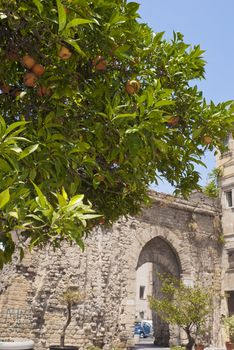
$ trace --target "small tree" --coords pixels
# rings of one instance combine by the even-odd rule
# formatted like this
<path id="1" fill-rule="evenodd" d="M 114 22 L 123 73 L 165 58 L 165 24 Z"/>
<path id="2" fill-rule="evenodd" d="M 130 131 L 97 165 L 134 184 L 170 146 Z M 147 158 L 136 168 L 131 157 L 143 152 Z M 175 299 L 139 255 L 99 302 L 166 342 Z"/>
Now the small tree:
<path id="1" fill-rule="evenodd" d="M 230 342 L 234 343 L 234 315 L 227 317 L 224 318 L 224 324 L 226 329 L 229 334 L 229 338 Z"/>
<path id="2" fill-rule="evenodd" d="M 203 192 L 209 197 L 213 198 L 217 198 L 219 195 L 219 179 L 222 175 L 222 169 L 220 168 L 214 168 L 208 175 L 209 182 L 207 184 L 203 189 Z"/>
<path id="3" fill-rule="evenodd" d="M 67 316 L 66 321 L 61 332 L 60 337 L 60 346 L 63 347 L 65 346 L 65 337 L 66 331 L 71 321 L 72 313 L 72 306 L 80 304 L 84 299 L 84 295 L 78 290 L 70 287 L 63 293 L 62 297 L 62 301 L 65 305 L 66 303 Z"/>
<path id="4" fill-rule="evenodd" d="M 159 299 L 153 297 L 149 297 L 150 307 L 157 312 L 160 317 L 165 321 L 171 324 L 177 325 L 185 331 L 188 339 L 186 347 L 187 350 L 191 350 L 199 333 L 203 329 L 208 315 L 210 311 L 210 297 L 208 293 L 203 292 L 200 287 L 191 287 L 187 286 L 181 281 L 172 277 L 164 277 L 160 275 L 160 279 L 162 280 L 162 285 L 161 290 L 163 293 L 163 297 Z"/>

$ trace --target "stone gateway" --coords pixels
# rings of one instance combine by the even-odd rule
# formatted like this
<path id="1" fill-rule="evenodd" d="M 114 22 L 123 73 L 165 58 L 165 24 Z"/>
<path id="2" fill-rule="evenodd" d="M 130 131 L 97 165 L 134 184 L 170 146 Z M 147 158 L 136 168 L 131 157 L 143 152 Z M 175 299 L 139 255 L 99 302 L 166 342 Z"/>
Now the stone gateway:
<path id="1" fill-rule="evenodd" d="M 62 249 L 55 252 L 48 247 L 44 250 L 27 253 L 22 262 L 18 261 L 16 256 L 14 262 L 2 270 L 0 281 L 0 308 L 1 312 L 0 325 L 1 338 L 28 338 L 35 341 L 37 349 L 47 349 L 50 344 L 59 344 L 59 336 L 65 320 L 64 312 L 65 308 L 61 301 L 61 294 L 68 287 L 77 287 L 84 295 L 83 303 L 73 307 L 71 324 L 68 326 L 65 343 L 78 346 L 82 349 L 94 346 L 107 348 L 116 347 L 126 347 L 133 337 L 136 302 L 136 270 L 146 262 L 153 263 L 153 295 L 160 295 L 160 283 L 155 272 L 168 272 L 180 278 L 187 284 L 192 285 L 197 283 L 207 290 L 212 290 L 214 308 L 210 315 L 208 341 L 211 345 L 220 346 L 224 342 L 220 334 L 221 305 L 223 297 L 221 293 L 221 263 L 223 246 L 220 216 L 222 212 L 216 202 L 194 193 L 188 201 L 163 194 L 151 192 L 152 206 L 142 211 L 141 215 L 123 219 L 113 225 L 112 229 L 96 229 L 86 241 L 86 249 L 82 253 L 77 246 L 63 245 Z M 156 343 L 164 345 L 178 344 L 183 340 L 183 334 L 165 324 L 154 314 L 153 318 Z"/>

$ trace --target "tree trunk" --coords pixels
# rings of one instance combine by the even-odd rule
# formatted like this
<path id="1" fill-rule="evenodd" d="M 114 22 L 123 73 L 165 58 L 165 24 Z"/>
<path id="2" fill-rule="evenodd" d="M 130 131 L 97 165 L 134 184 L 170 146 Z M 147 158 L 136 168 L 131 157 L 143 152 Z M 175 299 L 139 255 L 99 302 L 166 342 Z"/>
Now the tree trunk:
<path id="1" fill-rule="evenodd" d="M 188 339 L 188 343 L 186 345 L 186 350 L 192 350 L 193 346 L 195 343 L 195 339 L 192 337 L 190 328 L 188 327 L 184 328 L 185 331 Z"/>
<path id="2" fill-rule="evenodd" d="M 71 304 L 70 301 L 67 305 L 67 319 L 62 331 L 60 338 L 60 346 L 63 347 L 64 347 L 65 343 L 65 333 L 67 328 L 71 321 Z"/>

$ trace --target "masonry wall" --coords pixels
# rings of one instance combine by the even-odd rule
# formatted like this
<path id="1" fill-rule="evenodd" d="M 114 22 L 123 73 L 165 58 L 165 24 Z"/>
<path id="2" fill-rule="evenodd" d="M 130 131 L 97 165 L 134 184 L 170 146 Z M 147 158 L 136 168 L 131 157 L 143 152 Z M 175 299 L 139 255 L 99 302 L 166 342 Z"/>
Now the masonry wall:
<path id="1" fill-rule="evenodd" d="M 210 318 L 211 326 L 209 341 L 214 345 L 220 345 L 219 332 L 220 325 L 221 257 L 222 247 L 219 242 L 220 230 L 219 209 L 213 202 L 207 203 L 205 198 L 195 197 L 189 201 L 174 198 L 167 195 L 152 193 L 152 207 L 144 210 L 139 217 L 123 219 L 115 224 L 111 230 L 98 229 L 86 240 L 86 250 L 82 253 L 77 246 L 64 245 L 60 251 L 53 252 L 49 247 L 43 251 L 38 250 L 26 255 L 22 262 L 15 260 L 13 264 L 4 268 L 0 278 L 0 310 L 1 314 L 0 323 L 0 330 L 1 338 L 32 338 L 36 344 L 36 349 L 47 349 L 50 344 L 59 344 L 59 331 L 65 322 L 64 306 L 61 302 L 61 293 L 69 286 L 78 287 L 85 295 L 85 299 L 82 304 L 73 308 L 73 316 L 72 321 L 67 331 L 67 344 L 79 345 L 82 349 L 93 345 L 108 348 L 112 346 L 125 347 L 133 336 L 133 330 L 135 311 L 136 267 L 147 261 L 140 260 L 141 253 L 148 242 L 152 242 L 150 250 L 155 244 L 155 253 L 144 253 L 144 259 L 150 259 L 153 255 L 155 260 L 150 262 L 166 267 L 171 265 L 171 249 L 177 257 L 181 278 L 187 283 L 193 284 L 197 281 L 206 289 L 213 290 L 215 308 Z M 151 241 L 158 237 L 171 247 L 168 251 L 161 249 L 157 242 Z"/>

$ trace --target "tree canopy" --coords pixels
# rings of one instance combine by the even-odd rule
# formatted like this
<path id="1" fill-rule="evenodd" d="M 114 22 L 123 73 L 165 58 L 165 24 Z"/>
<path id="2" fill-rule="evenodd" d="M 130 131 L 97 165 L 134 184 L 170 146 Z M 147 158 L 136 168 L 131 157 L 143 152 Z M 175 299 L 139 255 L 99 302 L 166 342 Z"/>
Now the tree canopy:
<path id="1" fill-rule="evenodd" d="M 171 41 L 164 40 L 163 33 L 154 33 L 146 24 L 139 22 L 138 3 L 123 0 L 0 0 L 0 104 L 1 108 L 0 129 L 0 239 L 2 246 L 0 253 L 1 264 L 9 260 L 15 248 L 15 242 L 30 241 L 31 246 L 42 246 L 49 242 L 56 247 L 63 240 L 74 240 L 83 247 L 83 235 L 96 225 L 112 222 L 123 215 L 137 213 L 142 205 L 148 201 L 147 188 L 162 175 L 184 195 L 198 186 L 199 175 L 195 168 L 205 150 L 220 146 L 221 140 L 225 138 L 232 122 L 230 102 L 215 104 L 206 102 L 194 82 L 204 77 L 205 62 L 202 57 L 203 52 L 198 45 L 193 47 L 183 42 L 183 34 L 175 33 Z"/>
<path id="2" fill-rule="evenodd" d="M 188 341 L 186 348 L 188 350 L 192 350 L 194 344 L 197 339 L 202 340 L 204 345 L 204 339 L 201 339 L 207 329 L 206 322 L 212 311 L 211 295 L 210 292 L 205 292 L 202 287 L 194 286 L 196 287 L 187 286 L 181 281 L 171 276 L 167 276 L 159 275 L 162 282 L 161 290 L 163 294 L 162 298 L 158 299 L 152 296 L 149 299 L 150 306 L 162 319 L 171 324 L 177 325 L 183 329 L 187 335 Z"/>
<path id="3" fill-rule="evenodd" d="M 209 180 L 207 184 L 203 189 L 203 191 L 207 196 L 212 198 L 216 198 L 219 196 L 220 188 L 219 181 L 220 183 L 220 178 L 222 177 L 223 173 L 223 172 L 221 168 L 214 168 L 208 175 L 208 180 Z"/>

